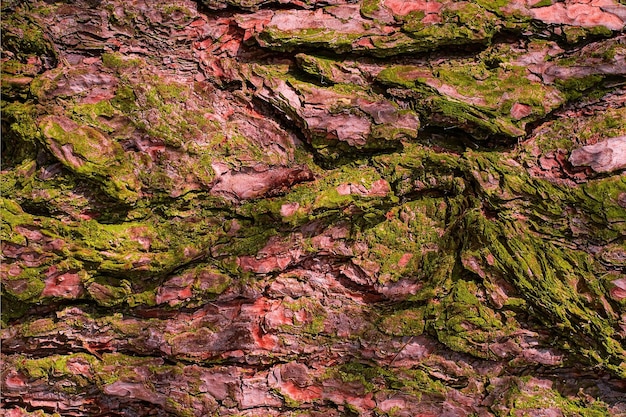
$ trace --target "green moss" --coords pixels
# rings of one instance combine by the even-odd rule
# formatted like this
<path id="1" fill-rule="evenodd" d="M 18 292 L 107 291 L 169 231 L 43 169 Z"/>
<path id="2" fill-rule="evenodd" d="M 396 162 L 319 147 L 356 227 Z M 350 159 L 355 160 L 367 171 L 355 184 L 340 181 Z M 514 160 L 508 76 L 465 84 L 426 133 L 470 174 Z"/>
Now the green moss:
<path id="1" fill-rule="evenodd" d="M 626 135 L 626 126 L 621 122 L 626 116 L 626 109 L 622 108 L 615 109 L 609 108 L 605 111 L 588 116 L 577 118 L 559 118 L 545 124 L 543 129 L 535 135 L 535 142 L 527 144 L 521 151 L 525 154 L 525 158 L 535 158 L 530 154 L 532 151 L 532 146 L 536 145 L 540 150 L 543 155 L 552 151 L 561 150 L 570 151 L 582 144 L 589 143 L 589 141 L 598 136 L 609 137 L 614 137 Z"/>
<path id="2" fill-rule="evenodd" d="M 440 216 L 447 211 L 446 203 L 441 199 L 435 199 L 426 197 L 417 201 L 407 203 L 384 214 L 383 220 L 359 233 L 356 237 L 357 242 L 363 242 L 369 249 L 363 260 L 367 262 L 372 262 L 379 266 L 378 281 L 383 284 L 395 281 L 407 276 L 412 276 L 427 281 L 428 277 L 426 271 L 445 246 L 446 242 L 443 238 L 445 227 Z"/>
<path id="3" fill-rule="evenodd" d="M 327 377 L 336 378 L 345 383 L 357 383 L 361 385 L 364 393 L 381 391 L 389 393 L 399 391 L 403 393 L 420 399 L 422 395 L 438 396 L 437 397 L 445 396 L 447 389 L 441 381 L 433 380 L 423 369 L 385 368 L 377 366 L 372 366 L 356 362 L 349 362 L 327 372 Z"/>
<path id="4" fill-rule="evenodd" d="M 525 135 L 525 127 L 527 123 L 540 119 L 563 103 L 565 98 L 556 87 L 529 80 L 527 68 L 509 64 L 505 61 L 513 59 L 519 54 L 508 46 L 492 46 L 481 53 L 478 60 L 461 59 L 443 62 L 430 67 L 426 66 L 394 65 L 383 69 L 377 76 L 377 80 L 385 85 L 405 88 L 411 90 L 403 94 L 413 100 L 413 106 L 420 114 L 422 120 L 434 125 L 451 126 L 464 130 L 479 139 L 492 135 L 518 137 Z M 515 105 L 529 106 L 531 112 L 519 120 L 513 118 L 512 109 Z M 486 65 L 494 57 L 498 57 L 498 65 Z"/>
<path id="5" fill-rule="evenodd" d="M 138 192 L 141 187 L 133 172 L 132 162 L 128 159 L 121 145 L 112 141 L 103 133 L 88 126 L 75 126 L 66 130 L 54 117 L 46 117 L 41 121 L 40 126 L 45 138 L 42 142 L 69 169 L 83 176 L 101 183 L 103 191 L 115 199 L 126 202 L 135 202 L 138 198 Z M 63 150 L 71 150 L 71 157 Z"/>
<path id="6" fill-rule="evenodd" d="M 292 408 L 296 409 L 301 407 L 302 403 L 290 397 L 289 395 L 278 390 L 274 390 L 277 395 L 279 395 L 283 399 L 285 407 Z"/>
<path id="7" fill-rule="evenodd" d="M 481 140 L 487 138 L 492 135 L 503 135 L 511 137 L 520 137 L 524 135 L 525 131 L 512 124 L 508 119 L 499 117 L 495 112 L 454 100 L 450 100 L 435 96 L 427 98 L 422 106 L 426 109 L 429 108 L 429 113 L 442 115 L 444 117 L 440 120 L 434 119 L 430 122 L 434 125 L 447 126 L 451 126 L 462 129 L 472 134 L 474 138 Z"/>
<path id="8" fill-rule="evenodd" d="M 87 287 L 87 290 L 90 295 L 100 306 L 111 307 L 125 302 L 132 292 L 131 284 L 126 280 L 122 280 L 119 286 L 109 284 L 108 280 L 101 278 L 95 278 L 95 286 L 93 283 Z"/>
<path id="9" fill-rule="evenodd" d="M 27 244 L 26 237 L 17 231 L 15 227 L 25 224 L 31 223 L 31 218 L 27 215 L 16 201 L 1 197 L 0 198 L 0 212 L 2 221 L 0 223 L 2 234 L 2 241 L 24 246 Z M 3 189 L 2 195 L 7 195 L 6 190 Z M 7 184 L 3 181 L 5 185 Z"/>
<path id="10" fill-rule="evenodd" d="M 381 58 L 390 57 L 397 55 L 425 52 L 436 48 L 441 45 L 437 40 L 430 36 L 430 33 L 424 33 L 422 37 L 417 39 L 404 32 L 397 32 L 389 35 L 373 35 L 369 37 L 369 40 L 374 47 L 365 46 L 361 47 L 357 46 L 355 49 L 362 51 L 366 51 L 374 56 Z M 428 27 L 425 31 L 429 31 Z"/>
<path id="11" fill-rule="evenodd" d="M 337 71 L 340 67 L 340 62 L 333 59 L 300 53 L 296 55 L 297 63 L 300 69 L 317 78 L 323 83 L 331 82 L 335 82 L 334 71 Z"/>
<path id="12" fill-rule="evenodd" d="M 362 16 L 367 17 L 372 17 L 372 15 L 376 12 L 380 10 L 380 0 L 363 0 L 360 5 L 360 12 Z"/>
<path id="13" fill-rule="evenodd" d="M 111 104 L 125 114 L 132 114 L 138 108 L 135 102 L 136 98 L 135 94 L 131 86 L 122 84 L 116 89 L 115 97 L 111 100 Z"/>
<path id="14" fill-rule="evenodd" d="M 177 102 L 182 103 L 188 98 L 190 94 L 190 90 L 189 86 L 181 83 L 175 82 L 160 82 L 158 78 L 154 78 L 153 81 L 154 87 L 156 91 L 159 95 L 161 100 L 168 102 Z"/>
<path id="15" fill-rule="evenodd" d="M 39 111 L 37 107 L 32 103 L 10 102 L 2 101 L 2 118 L 3 126 L 7 126 L 6 130 L 3 129 L 3 144 L 2 159 L 3 167 L 15 166 L 27 160 L 35 160 L 38 148 L 38 144 L 41 134 L 36 122 L 36 118 Z"/>
<path id="16" fill-rule="evenodd" d="M 4 293 L 14 297 L 21 302 L 32 303 L 39 299 L 45 287 L 45 283 L 41 280 L 44 273 L 47 268 L 28 268 L 22 270 L 19 275 L 13 277 L 5 283 L 4 289 Z M 13 287 L 16 289 L 11 289 L 8 287 Z"/>
<path id="17" fill-rule="evenodd" d="M 23 11 L 12 13 L 2 13 L 2 44 L 4 49 L 14 52 L 20 61 L 25 61 L 30 55 L 43 56 L 47 56 L 56 58 L 56 52 L 53 45 L 48 39 L 39 23 L 35 20 L 30 12 Z"/>
<path id="18" fill-rule="evenodd" d="M 503 101 L 503 96 L 509 96 L 511 100 L 532 106 L 542 117 L 545 113 L 542 106 L 545 101 L 546 89 L 540 83 L 532 83 L 526 76 L 526 68 L 509 66 L 492 71 L 481 65 L 477 64 L 465 67 L 452 66 L 442 66 L 436 69 L 438 77 L 441 81 L 454 87 L 468 97 L 480 97 L 484 99 L 487 107 L 494 109 L 500 109 L 504 115 L 510 111 L 511 102 Z"/>
<path id="19" fill-rule="evenodd" d="M 541 0 L 537 2 L 533 4 L 532 4 L 531 8 L 534 8 L 547 7 L 552 5 L 552 0 Z"/>
<path id="20" fill-rule="evenodd" d="M 34 79 L 30 84 L 30 94 L 32 97 L 37 99 L 41 102 L 45 102 L 48 98 L 48 94 L 56 88 L 60 79 L 65 76 L 65 74 L 62 68 L 55 68 L 44 73 L 34 78 Z"/>
<path id="21" fill-rule="evenodd" d="M 380 81 L 385 83 L 399 85 L 412 89 L 415 93 L 416 107 L 420 112 L 421 118 L 427 120 L 432 124 L 437 124 L 447 126 L 454 126 L 468 131 L 479 139 L 492 134 L 504 135 L 516 137 L 524 135 L 526 133 L 513 123 L 504 110 L 490 108 L 487 104 L 483 105 L 473 105 L 463 102 L 456 98 L 443 96 L 433 88 L 421 83 L 427 81 L 419 76 L 419 70 L 404 68 L 383 70 L 378 76 Z M 460 91 L 466 91 L 467 86 L 460 85 L 456 88 Z"/>
<path id="22" fill-rule="evenodd" d="M 510 4 L 510 0 L 497 0 L 493 1 L 485 0 L 476 0 L 475 3 L 487 9 L 488 10 L 495 11 L 499 11 L 501 7 L 502 8 L 505 7 Z"/>
<path id="23" fill-rule="evenodd" d="M 358 382 L 363 388 L 364 392 L 371 392 L 375 389 L 375 385 L 371 382 L 384 371 L 380 368 L 371 366 L 356 362 L 350 362 L 338 367 L 332 375 L 338 378 L 345 383 L 351 383 Z"/>
<path id="24" fill-rule="evenodd" d="M 596 74 L 579 78 L 559 79 L 554 82 L 567 98 L 569 100 L 575 100 L 580 98 L 587 94 L 593 88 L 598 86 L 603 80 L 604 76 Z"/>
<path id="25" fill-rule="evenodd" d="M 282 325 L 283 331 L 294 332 L 302 332 L 315 335 L 324 331 L 326 316 L 327 316 L 325 308 L 316 300 L 302 297 L 294 301 L 283 301 L 283 305 L 295 313 L 293 319 L 293 325 Z M 300 312 L 305 312 L 306 317 L 304 321 L 300 322 L 296 316 Z"/>
<path id="26" fill-rule="evenodd" d="M 610 415 L 609 409 L 605 403 L 599 400 L 588 400 L 579 397 L 575 399 L 565 397 L 554 388 L 547 387 L 540 381 L 536 381 L 531 378 L 521 378 L 512 381 L 511 385 L 508 390 L 498 399 L 496 407 L 503 406 L 510 410 L 510 415 L 529 415 L 537 410 L 558 409 L 565 416 L 572 417 L 576 416 L 589 417 L 600 417 Z"/>
<path id="27" fill-rule="evenodd" d="M 384 317 L 379 326 L 382 332 L 395 336 L 417 336 L 423 333 L 425 324 L 423 316 L 423 311 L 420 309 L 409 309 L 397 311 L 390 315 Z"/>
<path id="28" fill-rule="evenodd" d="M 101 361 L 97 362 L 93 365 L 95 369 L 94 375 L 96 384 L 101 388 L 117 381 L 124 381 L 137 382 L 137 371 L 152 375 L 151 381 L 156 378 L 171 378 L 172 374 L 179 375 L 183 372 L 183 365 L 163 365 L 163 361 L 159 358 L 132 356 L 119 353 L 103 353 Z M 149 383 L 146 386 L 147 390 L 152 388 Z"/>
<path id="29" fill-rule="evenodd" d="M 607 178 L 591 181 L 583 185 L 579 191 L 579 203 L 595 223 L 604 225 L 614 233 L 609 233 L 604 239 L 606 242 L 616 238 L 626 230 L 623 224 L 624 208 L 618 204 L 620 194 L 626 193 L 626 177 L 622 176 L 615 176 Z"/>
<path id="30" fill-rule="evenodd" d="M 21 334 L 25 337 L 32 337 L 44 335 L 49 334 L 57 329 L 57 325 L 55 321 L 51 319 L 47 318 L 42 318 L 44 319 L 39 319 L 27 324 L 23 325 L 21 330 Z"/>
<path id="31" fill-rule="evenodd" d="M 76 374 L 67 367 L 69 361 L 74 361 L 87 362 L 93 368 L 97 361 L 93 356 L 82 353 L 68 355 L 54 355 L 43 358 L 33 359 L 24 359 L 17 362 L 16 365 L 17 369 L 26 373 L 30 378 L 39 379 L 49 379 L 63 377 L 68 377 L 82 386 L 86 386 L 89 382 L 85 376 Z"/>
<path id="32" fill-rule="evenodd" d="M 482 264 L 484 268 L 506 278 L 525 298 L 533 308 L 537 319 L 552 327 L 570 343 L 569 349 L 573 348 L 593 362 L 599 362 L 618 375 L 624 372 L 620 366 L 623 349 L 615 343 L 613 326 L 595 312 L 598 306 L 590 306 L 571 284 L 582 279 L 590 284 L 590 288 L 594 288 L 594 278 L 589 266 L 584 263 L 585 259 L 570 250 L 536 239 L 525 226 L 504 220 L 496 221 L 488 221 L 476 213 L 465 218 L 466 225 L 474 225 L 467 230 L 471 237 L 468 242 L 471 246 L 487 248 L 495 261 L 494 265 Z"/>
<path id="33" fill-rule="evenodd" d="M 597 25 L 599 26 L 595 26 L 588 28 L 590 35 L 595 36 L 599 36 L 607 38 L 611 37 L 613 35 L 613 31 L 605 26 L 601 25 Z"/>
<path id="34" fill-rule="evenodd" d="M 195 13 L 190 8 L 179 5 L 175 5 L 167 4 L 159 7 L 163 16 L 172 20 L 175 22 L 177 27 L 181 29 L 185 28 L 188 23 L 194 18 Z"/>
<path id="35" fill-rule="evenodd" d="M 126 301 L 130 307 L 145 306 L 151 307 L 156 305 L 156 294 L 154 290 L 145 291 L 138 293 L 134 293 L 128 296 Z"/>
<path id="36" fill-rule="evenodd" d="M 485 305 L 477 296 L 480 292 L 478 287 L 475 283 L 462 280 L 458 280 L 454 284 L 451 292 L 445 297 L 429 304 L 427 311 L 427 327 L 435 332 L 439 341 L 451 349 L 471 354 L 475 356 L 488 359 L 494 355 L 489 351 L 488 344 L 496 342 L 504 337 L 512 335 L 519 330 L 519 325 L 506 319 Z"/>
<path id="37" fill-rule="evenodd" d="M 70 117 L 78 123 L 88 125 L 97 129 L 107 134 L 113 134 L 116 130 L 107 123 L 108 120 L 119 114 L 119 111 L 113 106 L 109 100 L 103 100 L 96 103 L 84 104 L 76 104 L 71 109 Z"/>
<path id="38" fill-rule="evenodd" d="M 479 5 L 472 3 L 453 3 L 443 7 L 441 14 L 443 22 L 435 25 L 424 25 L 421 21 L 423 17 L 421 13 L 414 13 L 407 15 L 407 21 L 401 29 L 408 32 L 412 38 L 430 49 L 435 49 L 442 46 L 478 43 L 487 43 L 499 29 L 499 20 L 495 15 Z"/>
<path id="39" fill-rule="evenodd" d="M 377 80 L 384 84 L 398 86 L 408 88 L 414 88 L 416 82 L 419 78 L 420 74 L 424 76 L 430 75 L 429 71 L 418 67 L 407 65 L 394 65 L 386 67 L 378 73 Z"/>
<path id="40" fill-rule="evenodd" d="M 196 280 L 193 285 L 195 290 L 200 294 L 203 299 L 207 296 L 212 296 L 220 294 L 227 290 L 233 282 L 230 276 L 223 273 L 214 267 L 212 268 L 204 266 L 196 268 L 193 272 L 196 276 Z M 206 276 L 211 277 L 207 280 L 203 278 L 208 277 Z"/>
<path id="41" fill-rule="evenodd" d="M 267 26 L 258 36 L 260 43 L 264 46 L 281 51 L 291 51 L 303 45 L 310 47 L 329 49 L 339 53 L 350 51 L 354 41 L 361 37 L 361 33 L 337 32 L 330 29 L 320 28 L 308 28 L 296 30 L 283 31 L 271 26 Z"/>
<path id="42" fill-rule="evenodd" d="M 170 397 L 166 399 L 165 406 L 170 412 L 174 412 L 176 416 L 185 417 L 193 417 L 197 414 L 194 411 L 194 405 L 190 397 L 191 396 L 187 396 L 188 401 L 187 404 L 182 404 L 176 400 Z"/>
<path id="43" fill-rule="evenodd" d="M 29 303 L 26 303 L 11 295 L 7 293 L 3 290 L 0 291 L 0 296 L 2 299 L 2 314 L 0 318 L 1 328 L 8 328 L 13 326 L 12 320 L 19 318 L 23 316 L 27 313 L 31 306 Z"/>
<path id="44" fill-rule="evenodd" d="M 120 72 L 127 69 L 131 69 L 135 70 L 142 67 L 144 63 L 141 59 L 135 58 L 129 58 L 119 53 L 103 53 L 102 56 L 102 62 L 104 67 L 112 69 Z"/>

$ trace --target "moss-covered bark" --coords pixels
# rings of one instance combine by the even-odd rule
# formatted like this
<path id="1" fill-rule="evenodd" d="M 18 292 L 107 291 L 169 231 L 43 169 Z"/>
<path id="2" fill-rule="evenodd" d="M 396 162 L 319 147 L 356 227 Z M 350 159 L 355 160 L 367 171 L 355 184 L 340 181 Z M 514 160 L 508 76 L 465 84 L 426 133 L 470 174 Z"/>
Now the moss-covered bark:
<path id="1" fill-rule="evenodd" d="M 433 415 L 592 416 L 625 414 L 626 348 L 626 208 L 625 5 L 616 2 L 436 1 L 219 1 L 105 2 L 6 2 L 2 10 L 2 368 L 2 401 L 8 415 L 230 415 L 429 416 Z"/>

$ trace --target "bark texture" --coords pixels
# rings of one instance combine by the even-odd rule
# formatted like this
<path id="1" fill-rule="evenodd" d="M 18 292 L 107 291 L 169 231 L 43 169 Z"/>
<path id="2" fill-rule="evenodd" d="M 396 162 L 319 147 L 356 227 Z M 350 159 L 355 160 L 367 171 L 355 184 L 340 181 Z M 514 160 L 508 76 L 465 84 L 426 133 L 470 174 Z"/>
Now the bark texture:
<path id="1" fill-rule="evenodd" d="M 626 38 L 624 1 L 278 0 L 146 0 L 6 1 L 2 4 L 2 414 L 8 416 L 547 416 L 614 416 L 626 414 Z"/>

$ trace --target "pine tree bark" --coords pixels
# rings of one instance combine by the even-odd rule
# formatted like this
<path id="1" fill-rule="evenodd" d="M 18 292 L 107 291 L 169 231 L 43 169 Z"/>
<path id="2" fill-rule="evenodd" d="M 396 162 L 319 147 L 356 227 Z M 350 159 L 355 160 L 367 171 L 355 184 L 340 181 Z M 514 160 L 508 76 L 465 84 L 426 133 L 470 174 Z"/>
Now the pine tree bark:
<path id="1" fill-rule="evenodd" d="M 292 0 L 164 1 L 4 1 L 2 8 L 2 414 L 9 416 L 298 416 L 500 416 L 623 415 L 626 411 L 626 38 L 624 1 L 502 1 Z"/>

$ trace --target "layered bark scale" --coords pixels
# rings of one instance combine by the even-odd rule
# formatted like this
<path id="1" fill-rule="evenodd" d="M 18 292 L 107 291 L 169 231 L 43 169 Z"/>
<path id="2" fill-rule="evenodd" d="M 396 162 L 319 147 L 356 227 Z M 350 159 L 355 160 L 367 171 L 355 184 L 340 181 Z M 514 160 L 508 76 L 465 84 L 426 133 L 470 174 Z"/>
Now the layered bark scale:
<path id="1" fill-rule="evenodd" d="M 626 69 L 625 4 L 608 0 L 554 2 L 522 0 L 486 2 L 366 0 L 290 1 L 84 1 L 72 2 L 4 2 L 2 12 L 2 402 L 4 415 L 137 415 L 518 416 L 620 415 L 626 412 L 626 176 Z"/>

